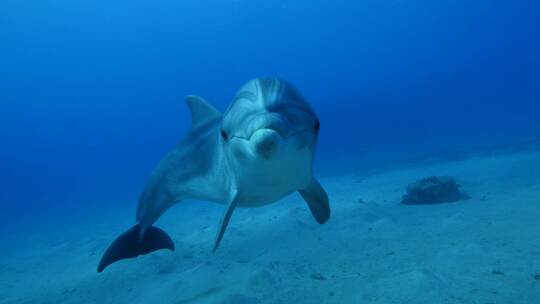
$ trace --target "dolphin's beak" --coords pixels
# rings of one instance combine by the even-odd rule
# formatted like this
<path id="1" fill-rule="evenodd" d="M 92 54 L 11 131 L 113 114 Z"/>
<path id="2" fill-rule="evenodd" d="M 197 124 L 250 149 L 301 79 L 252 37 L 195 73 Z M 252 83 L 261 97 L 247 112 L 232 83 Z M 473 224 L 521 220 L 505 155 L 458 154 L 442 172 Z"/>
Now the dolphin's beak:
<path id="1" fill-rule="evenodd" d="M 260 129 L 253 133 L 250 139 L 251 144 L 255 155 L 259 156 L 264 159 L 270 159 L 276 152 L 278 150 L 281 143 L 282 139 L 279 133 L 272 129 Z"/>

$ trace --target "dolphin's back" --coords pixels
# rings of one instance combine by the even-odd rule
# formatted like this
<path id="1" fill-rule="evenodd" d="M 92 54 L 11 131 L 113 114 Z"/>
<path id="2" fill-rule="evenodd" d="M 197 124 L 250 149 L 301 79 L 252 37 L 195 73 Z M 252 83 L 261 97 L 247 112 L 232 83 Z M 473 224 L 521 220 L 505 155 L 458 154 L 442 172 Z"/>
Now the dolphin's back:
<path id="1" fill-rule="evenodd" d="M 213 175 L 214 164 L 218 162 L 220 157 L 218 145 L 219 127 L 221 123 L 221 117 L 207 124 L 202 128 L 192 129 L 179 144 L 161 160 L 149 178 L 139 200 L 136 218 L 137 222 L 152 224 L 169 207 L 179 201 L 187 198 L 200 199 L 210 199 L 204 195 L 209 192 L 200 187 L 198 177 Z"/>

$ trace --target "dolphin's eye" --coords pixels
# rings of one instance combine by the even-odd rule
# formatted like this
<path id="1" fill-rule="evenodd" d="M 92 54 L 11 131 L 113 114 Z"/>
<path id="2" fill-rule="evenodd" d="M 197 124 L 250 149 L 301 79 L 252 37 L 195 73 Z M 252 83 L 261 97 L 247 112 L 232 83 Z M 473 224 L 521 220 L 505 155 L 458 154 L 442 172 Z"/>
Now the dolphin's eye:
<path id="1" fill-rule="evenodd" d="M 221 136 L 223 139 L 223 140 L 227 141 L 228 139 L 228 134 L 224 131 L 226 130 L 221 129 Z"/>
<path id="2" fill-rule="evenodd" d="M 315 132 L 318 132 L 320 128 L 320 123 L 318 119 L 315 123 L 315 124 L 314 128 Z"/>

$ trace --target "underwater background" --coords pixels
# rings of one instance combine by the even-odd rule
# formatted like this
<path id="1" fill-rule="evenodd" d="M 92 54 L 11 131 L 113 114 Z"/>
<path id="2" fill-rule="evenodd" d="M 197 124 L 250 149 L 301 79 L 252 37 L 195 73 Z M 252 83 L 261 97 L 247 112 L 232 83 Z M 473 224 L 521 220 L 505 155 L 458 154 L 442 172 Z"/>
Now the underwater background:
<path id="1" fill-rule="evenodd" d="M 1 0 L 0 11 L 0 228 L 5 238 L 44 228 L 62 232 L 66 221 L 72 225 L 107 221 L 118 207 L 123 220 L 132 222 L 138 197 L 152 169 L 189 129 L 191 116 L 182 98 L 189 94 L 197 94 L 224 111 L 241 85 L 252 78 L 264 76 L 285 78 L 294 84 L 319 114 L 321 130 L 315 168 L 321 177 L 381 170 L 392 164 L 430 159 L 460 161 L 468 151 L 489 151 L 495 147 L 537 147 L 540 139 L 540 4 L 534 1 L 464 0 L 419 1 L 391 0 L 292 0 L 184 0 L 133 1 Z M 39 303 L 21 296 L 0 297 L 0 303 Z M 97 251 L 101 253 L 118 228 L 105 238 Z M 527 179 L 537 188 L 532 178 L 539 172 L 528 172 Z M 99 254 L 88 258 L 88 264 L 96 264 Z M 532 158 L 528 166 L 535 167 L 540 160 Z M 334 303 L 353 303 L 348 297 Z M 406 179 L 412 181 L 425 176 L 414 176 Z M 516 161 L 513 168 L 526 163 Z M 87 274 L 99 281 L 96 273 Z M 31 249 L 39 256 L 39 247 Z M 120 297 L 111 302 L 123 303 Z M 485 303 L 466 300 L 462 303 Z"/>

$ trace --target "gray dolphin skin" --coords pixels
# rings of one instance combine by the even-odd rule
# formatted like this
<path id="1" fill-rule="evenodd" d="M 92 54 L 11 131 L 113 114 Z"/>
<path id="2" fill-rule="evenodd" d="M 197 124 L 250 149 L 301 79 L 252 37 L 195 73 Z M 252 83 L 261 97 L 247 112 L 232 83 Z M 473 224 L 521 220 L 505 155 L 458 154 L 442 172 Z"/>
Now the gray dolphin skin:
<path id="1" fill-rule="evenodd" d="M 226 112 L 222 114 L 199 96 L 187 96 L 186 101 L 192 115 L 191 129 L 180 143 L 161 160 L 151 175 L 140 197 L 136 215 L 136 224 L 112 242 L 100 261 L 97 271 L 101 272 L 109 265 L 119 260 L 146 254 L 161 249 L 174 250 L 174 243 L 164 231 L 151 225 L 169 208 L 185 199 L 210 201 L 225 205 L 225 210 L 218 228 L 213 250 L 217 250 L 235 207 L 257 207 L 272 203 L 296 191 L 303 197 L 317 222 L 322 224 L 329 219 L 330 211 L 327 194 L 312 174 L 312 168 L 320 124 L 316 114 L 310 106 L 291 84 L 283 80 L 258 78 L 247 82 L 239 91 Z"/>

